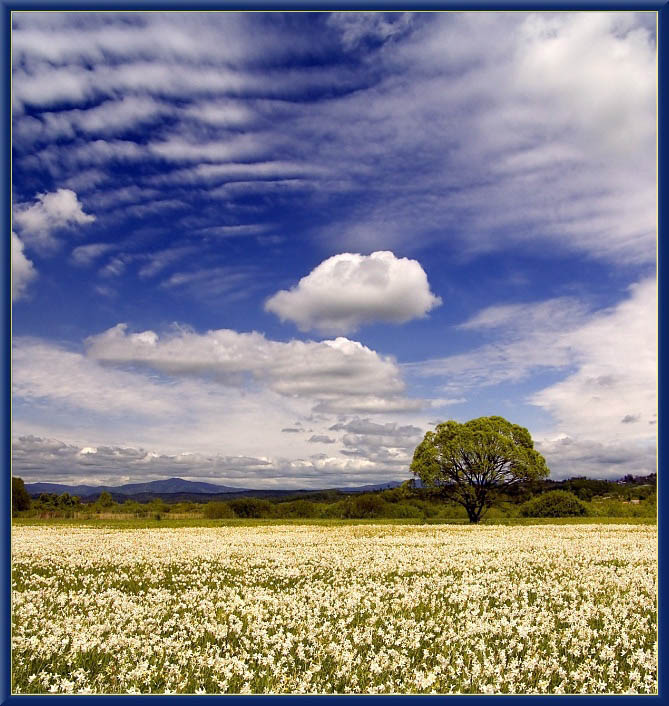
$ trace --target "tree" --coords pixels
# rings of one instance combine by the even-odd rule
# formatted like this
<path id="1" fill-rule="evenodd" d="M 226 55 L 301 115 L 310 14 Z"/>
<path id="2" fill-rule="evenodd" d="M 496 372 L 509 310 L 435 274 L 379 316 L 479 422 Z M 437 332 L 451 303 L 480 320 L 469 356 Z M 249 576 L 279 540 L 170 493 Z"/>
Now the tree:
<path id="1" fill-rule="evenodd" d="M 582 504 L 577 496 L 570 492 L 562 490 L 553 490 L 533 498 L 522 505 L 520 509 L 520 515 L 527 517 L 561 517 L 582 516 L 587 514 L 586 507 Z"/>
<path id="2" fill-rule="evenodd" d="M 100 492 L 100 494 L 96 502 L 99 506 L 107 508 L 113 506 L 113 499 L 111 494 L 107 491 Z"/>
<path id="3" fill-rule="evenodd" d="M 229 504 L 221 501 L 211 501 L 204 505 L 203 513 L 205 518 L 210 519 L 217 519 L 234 518 L 235 514 Z"/>
<path id="4" fill-rule="evenodd" d="M 471 523 L 478 523 L 488 509 L 496 502 L 499 492 L 519 483 L 547 477 L 549 473 L 545 460 L 533 447 L 533 442 L 527 429 L 511 423 L 499 416 L 476 418 L 462 424 L 451 420 L 437 425 L 435 431 L 428 431 L 422 441 L 415 450 L 411 470 L 425 486 L 443 488 L 448 494 L 450 499 L 464 507 Z"/>
<path id="5" fill-rule="evenodd" d="M 12 508 L 13 512 L 30 509 L 31 499 L 25 487 L 24 481 L 18 477 L 12 477 Z"/>

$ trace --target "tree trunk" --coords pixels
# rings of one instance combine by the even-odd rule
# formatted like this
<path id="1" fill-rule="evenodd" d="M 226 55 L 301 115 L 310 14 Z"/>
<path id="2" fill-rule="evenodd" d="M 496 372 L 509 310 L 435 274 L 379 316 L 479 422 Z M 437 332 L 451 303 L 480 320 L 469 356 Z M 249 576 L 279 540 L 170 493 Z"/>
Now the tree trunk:
<path id="1" fill-rule="evenodd" d="M 476 508 L 470 507 L 465 507 L 471 524 L 478 524 L 480 520 L 481 516 L 481 510 Z"/>

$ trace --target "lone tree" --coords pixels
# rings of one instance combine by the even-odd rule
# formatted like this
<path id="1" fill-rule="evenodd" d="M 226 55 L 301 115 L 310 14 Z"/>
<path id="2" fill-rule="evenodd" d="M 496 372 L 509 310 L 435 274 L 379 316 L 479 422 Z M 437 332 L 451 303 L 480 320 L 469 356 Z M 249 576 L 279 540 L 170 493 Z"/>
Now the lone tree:
<path id="1" fill-rule="evenodd" d="M 462 424 L 451 420 L 437 425 L 435 431 L 428 431 L 423 440 L 415 449 L 411 470 L 428 487 L 440 487 L 449 491 L 450 498 L 464 507 L 471 523 L 478 523 L 487 510 L 496 502 L 500 491 L 518 483 L 547 477 L 549 473 L 545 460 L 533 447 L 533 442 L 527 429 L 514 424 L 499 416 L 476 418 Z"/>

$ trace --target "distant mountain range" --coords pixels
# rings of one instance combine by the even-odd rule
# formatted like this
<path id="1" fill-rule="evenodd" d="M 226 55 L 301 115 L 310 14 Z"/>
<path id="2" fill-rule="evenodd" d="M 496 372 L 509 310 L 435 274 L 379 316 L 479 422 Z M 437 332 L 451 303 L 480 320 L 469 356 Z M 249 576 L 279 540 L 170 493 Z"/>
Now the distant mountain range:
<path id="1" fill-rule="evenodd" d="M 199 499 L 204 500 L 210 497 L 256 495 L 265 497 L 298 494 L 315 493 L 321 491 L 310 489 L 295 490 L 279 489 L 259 489 L 241 488 L 196 481 L 190 481 L 179 478 L 171 478 L 141 483 L 133 483 L 116 486 L 103 485 L 97 486 L 84 484 L 70 485 L 47 482 L 25 483 L 26 490 L 31 496 L 36 497 L 43 493 L 53 493 L 58 495 L 65 493 L 85 499 L 97 498 L 102 492 L 107 491 L 116 499 L 120 497 L 128 499 L 149 500 L 155 497 L 163 497 L 175 500 Z M 367 492 L 396 487 L 402 482 L 392 481 L 384 483 L 345 488 L 328 489 L 346 493 Z"/>

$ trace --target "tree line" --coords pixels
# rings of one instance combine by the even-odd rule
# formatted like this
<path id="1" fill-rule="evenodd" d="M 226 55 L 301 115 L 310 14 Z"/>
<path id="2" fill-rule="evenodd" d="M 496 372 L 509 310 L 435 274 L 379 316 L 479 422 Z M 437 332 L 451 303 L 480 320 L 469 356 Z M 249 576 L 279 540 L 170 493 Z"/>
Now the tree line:
<path id="1" fill-rule="evenodd" d="M 637 483 L 638 477 L 627 475 L 621 484 L 603 480 L 574 478 L 561 483 L 547 480 L 550 472 L 543 456 L 536 450 L 528 430 L 499 416 L 477 418 L 464 423 L 451 420 L 436 425 L 435 430 L 426 432 L 423 441 L 416 447 L 411 465 L 415 480 L 406 482 L 399 488 L 344 497 L 319 495 L 311 500 L 304 498 L 291 501 L 249 497 L 207 503 L 202 510 L 205 517 L 212 519 L 261 517 L 350 518 L 392 518 L 403 519 L 456 518 L 465 515 L 470 523 L 479 523 L 486 515 L 491 516 L 560 517 L 595 515 L 625 516 L 654 515 L 656 511 L 655 474 L 651 483 Z M 72 513 L 82 504 L 80 499 L 67 495 L 42 494 L 36 502 L 30 500 L 21 479 L 14 479 L 13 504 L 15 512 L 28 510 Z M 93 504 L 94 511 L 119 509 L 110 493 L 105 490 Z M 148 504 L 156 517 L 171 511 L 173 507 L 157 498 Z M 148 510 L 135 508 L 131 499 L 121 505 L 124 510 L 143 516 Z M 192 503 L 180 503 L 184 512 L 192 511 Z M 635 487 L 634 493 L 622 491 L 622 487 Z M 643 505 L 627 509 L 623 505 Z"/>

